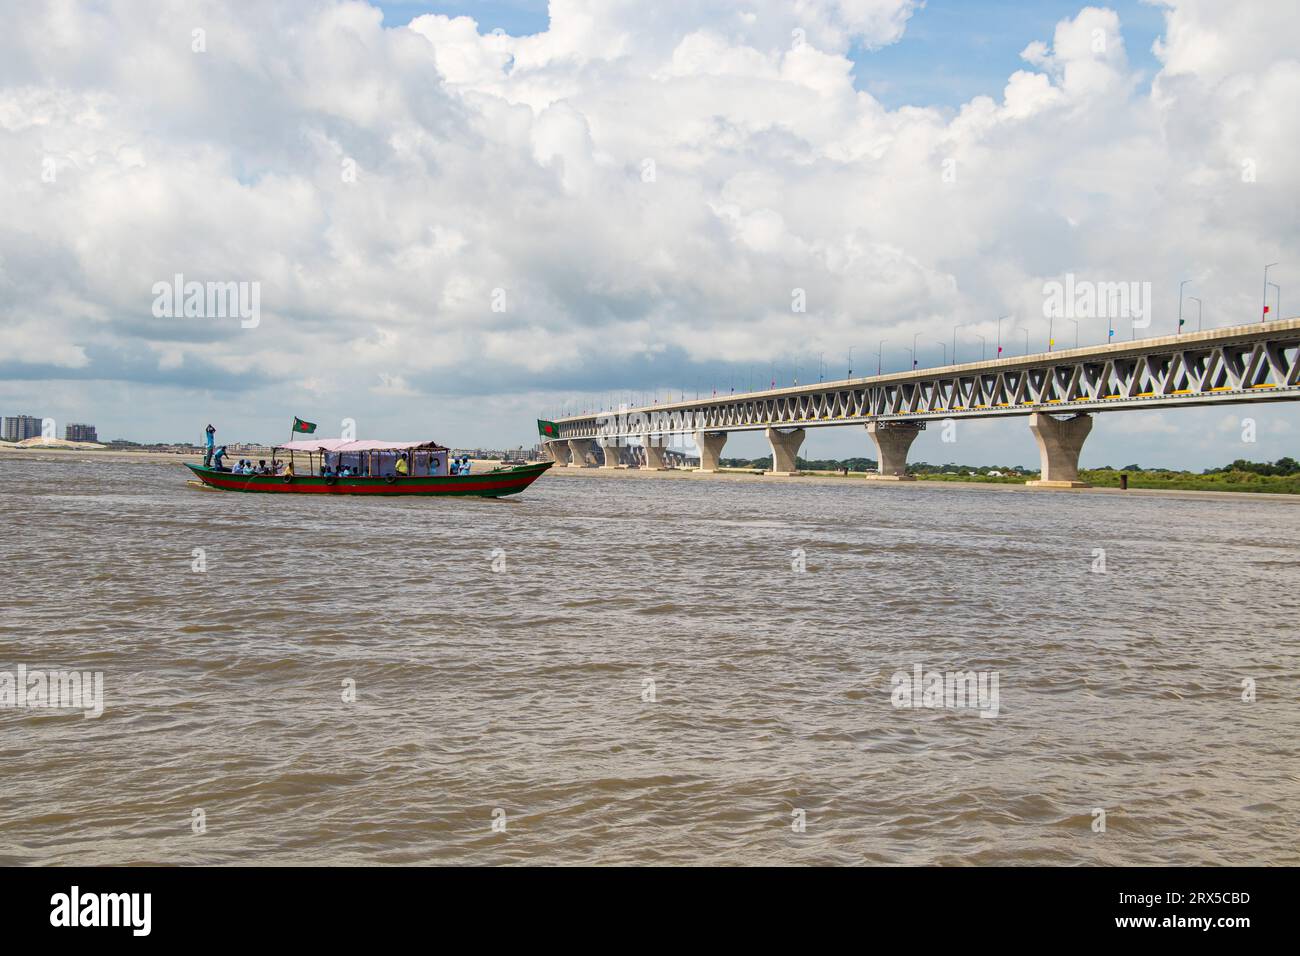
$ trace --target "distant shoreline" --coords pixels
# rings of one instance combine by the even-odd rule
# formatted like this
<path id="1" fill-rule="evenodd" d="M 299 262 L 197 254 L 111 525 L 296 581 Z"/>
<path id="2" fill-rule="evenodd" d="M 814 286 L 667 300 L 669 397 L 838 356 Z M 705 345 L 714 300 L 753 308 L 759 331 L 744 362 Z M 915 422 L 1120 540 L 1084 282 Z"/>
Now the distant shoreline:
<path id="1" fill-rule="evenodd" d="M 1025 485 L 1022 479 L 991 479 L 918 476 L 916 481 L 897 482 L 869 480 L 865 473 L 856 472 L 845 475 L 803 473 L 794 477 L 767 475 L 744 469 L 724 470 L 707 474 L 684 469 L 657 471 L 630 468 L 606 469 L 597 467 L 575 468 L 558 465 L 547 472 L 547 476 L 643 479 L 659 478 L 677 480 L 716 481 L 842 485 L 847 482 L 869 489 L 923 488 L 930 490 L 949 488 L 975 488 L 994 492 L 1048 494 L 1096 494 L 1126 496 L 1178 498 L 1188 500 L 1271 500 L 1293 505 L 1300 504 L 1300 494 L 1238 490 L 1190 490 L 1184 489 L 1095 487 L 1071 489 L 1036 488 Z"/>
<path id="2" fill-rule="evenodd" d="M 978 488 L 993 491 L 1051 494 L 1098 494 L 1165 497 L 1193 500 L 1265 499 L 1300 505 L 1300 494 L 1243 488 L 1226 490 L 1218 489 L 1128 488 L 1096 486 L 1076 489 L 1045 489 L 1026 486 L 1021 478 L 983 478 L 979 476 L 918 475 L 916 481 L 902 482 L 868 480 L 865 473 L 860 472 L 838 475 L 821 472 L 806 472 L 794 477 L 766 475 L 747 469 L 726 469 L 706 475 L 686 468 L 655 471 L 628 468 L 608 469 L 593 467 L 579 469 L 558 465 L 548 471 L 547 476 L 603 478 L 651 479 L 816 484 L 858 484 L 867 488 L 923 487 L 929 489 L 948 487 Z M 6 448 L 0 451 L 0 461 L 8 459 L 54 462 L 61 460 L 86 460 L 170 464 L 196 463 L 202 460 L 202 453 L 46 448 Z M 271 459 L 271 448 L 242 450 L 226 457 L 236 460 L 242 457 Z M 474 460 L 475 465 L 494 466 L 500 462 Z"/>

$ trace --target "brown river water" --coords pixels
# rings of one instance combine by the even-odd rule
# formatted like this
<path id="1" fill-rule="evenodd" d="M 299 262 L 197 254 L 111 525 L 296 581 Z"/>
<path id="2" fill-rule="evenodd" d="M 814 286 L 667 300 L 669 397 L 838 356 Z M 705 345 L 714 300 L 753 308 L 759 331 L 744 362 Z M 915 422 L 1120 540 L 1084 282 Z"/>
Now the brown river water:
<path id="1" fill-rule="evenodd" d="M 1210 500 L 924 486 L 546 475 L 522 496 L 499 501 L 288 498 L 190 491 L 179 464 L 0 460 L 0 670 L 101 672 L 102 716 L 24 702 L 0 708 L 0 864 L 416 864 L 1300 864 L 1300 636 L 1300 506 L 1259 496 Z M 909 707 L 913 687 L 892 680 L 917 668 L 982 673 L 997 708 Z"/>

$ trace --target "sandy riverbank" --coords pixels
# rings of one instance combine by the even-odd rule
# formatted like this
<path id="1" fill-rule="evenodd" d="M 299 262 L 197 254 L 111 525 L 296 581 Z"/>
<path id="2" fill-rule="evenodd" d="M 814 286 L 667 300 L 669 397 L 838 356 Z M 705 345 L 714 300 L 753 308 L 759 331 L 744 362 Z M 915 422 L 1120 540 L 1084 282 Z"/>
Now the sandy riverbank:
<path id="1" fill-rule="evenodd" d="M 984 491 L 1008 493 L 1114 495 L 1157 497 L 1191 500 L 1260 500 L 1295 505 L 1300 504 L 1300 495 L 1273 493 L 1155 489 L 1082 488 L 1074 489 L 1052 489 L 1031 487 L 1018 483 L 940 480 L 890 481 L 871 480 L 861 473 L 852 473 L 846 476 L 806 474 L 790 477 L 755 473 L 747 471 L 727 471 L 704 473 L 683 469 L 656 471 L 629 468 L 607 469 L 596 467 L 575 468 L 557 465 L 546 473 L 564 478 L 625 479 L 663 479 L 697 481 L 785 483 L 839 485 L 850 484 L 869 490 L 886 490 L 904 488 L 919 488 L 938 493 L 946 489 L 978 489 Z"/>
<path id="2" fill-rule="evenodd" d="M 0 450 L 0 462 L 7 460 L 40 460 L 56 462 L 62 460 L 128 461 L 145 462 L 202 462 L 202 453 L 189 454 L 166 452 L 105 450 L 57 448 L 25 448 L 5 447 Z M 252 453 L 252 457 L 269 457 L 269 450 L 263 450 L 263 454 Z M 244 452 L 235 456 L 236 460 L 240 457 L 249 457 L 250 453 Z"/>

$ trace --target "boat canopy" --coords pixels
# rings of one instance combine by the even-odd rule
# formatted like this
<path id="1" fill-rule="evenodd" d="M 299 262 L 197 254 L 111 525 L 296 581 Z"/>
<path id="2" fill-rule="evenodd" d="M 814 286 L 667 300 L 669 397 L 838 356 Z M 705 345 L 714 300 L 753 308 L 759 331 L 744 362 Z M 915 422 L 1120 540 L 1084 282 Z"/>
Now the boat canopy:
<path id="1" fill-rule="evenodd" d="M 435 451 L 447 451 L 446 447 L 432 441 L 397 442 L 382 440 L 367 440 L 363 441 L 325 438 L 297 440 L 278 445 L 275 449 L 302 452 L 337 452 L 342 453 L 384 451 L 400 451 L 416 449 Z"/>

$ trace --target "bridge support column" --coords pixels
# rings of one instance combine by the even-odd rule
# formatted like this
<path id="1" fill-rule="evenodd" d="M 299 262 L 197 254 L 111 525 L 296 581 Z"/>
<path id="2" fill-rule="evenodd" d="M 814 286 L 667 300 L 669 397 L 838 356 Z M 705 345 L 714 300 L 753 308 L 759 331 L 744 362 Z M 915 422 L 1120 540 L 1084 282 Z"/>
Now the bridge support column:
<path id="1" fill-rule="evenodd" d="M 553 440 L 546 442 L 545 446 L 553 461 L 562 466 L 566 465 L 570 462 L 571 454 L 569 444 L 565 441 Z"/>
<path id="2" fill-rule="evenodd" d="M 601 446 L 604 458 L 601 467 L 608 469 L 615 469 L 620 467 L 621 461 L 620 447 L 617 439 L 611 439 L 606 442 L 602 442 Z"/>
<path id="3" fill-rule="evenodd" d="M 799 428 L 784 432 L 769 427 L 764 432 L 772 450 L 773 462 L 772 468 L 766 474 L 780 476 L 793 476 L 798 474 L 797 463 L 797 454 L 806 434 L 804 429 Z"/>
<path id="4" fill-rule="evenodd" d="M 916 479 L 907 473 L 907 454 L 913 442 L 922 429 L 920 425 L 908 422 L 871 422 L 866 425 L 867 433 L 877 448 L 878 458 L 878 473 L 866 475 L 870 479 L 900 481 L 908 481 Z"/>
<path id="5" fill-rule="evenodd" d="M 654 444 L 653 438 L 647 438 L 644 447 L 645 459 L 645 463 L 644 467 L 649 470 L 667 470 L 665 462 L 665 456 L 663 444 Z"/>
<path id="6" fill-rule="evenodd" d="M 727 439 L 727 432 L 707 432 L 701 431 L 694 434 L 694 438 L 700 452 L 700 466 L 697 471 L 705 473 L 711 473 L 718 470 L 721 451 Z"/>
<path id="7" fill-rule="evenodd" d="M 570 451 L 570 460 L 567 466 L 581 468 L 593 463 L 593 453 L 594 439 L 569 439 L 568 444 Z"/>
<path id="8" fill-rule="evenodd" d="M 1091 487 L 1088 483 L 1079 480 L 1078 463 L 1082 445 L 1092 427 L 1092 417 L 1087 414 L 1080 414 L 1068 419 L 1059 419 L 1043 413 L 1033 413 L 1029 420 L 1029 426 L 1039 447 L 1041 466 L 1041 479 L 1025 482 L 1030 486 L 1057 488 L 1074 488 Z"/>

